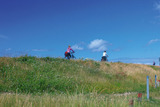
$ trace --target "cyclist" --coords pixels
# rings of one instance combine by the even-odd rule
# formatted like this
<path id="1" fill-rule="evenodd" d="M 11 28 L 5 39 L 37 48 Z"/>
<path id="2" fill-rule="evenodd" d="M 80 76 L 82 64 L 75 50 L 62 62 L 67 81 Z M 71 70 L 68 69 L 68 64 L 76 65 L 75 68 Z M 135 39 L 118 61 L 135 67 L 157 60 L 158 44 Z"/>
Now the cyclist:
<path id="1" fill-rule="evenodd" d="M 65 58 L 66 56 L 69 60 L 71 56 L 70 52 L 72 51 L 74 54 L 74 50 L 70 47 L 72 46 L 69 45 L 66 52 L 65 53 Z"/>
<path id="2" fill-rule="evenodd" d="M 108 61 L 108 59 L 107 58 L 108 56 L 105 50 L 103 53 L 103 55 L 101 61 Z"/>
<path id="3" fill-rule="evenodd" d="M 155 65 L 155 61 L 153 61 L 153 67 Z"/>

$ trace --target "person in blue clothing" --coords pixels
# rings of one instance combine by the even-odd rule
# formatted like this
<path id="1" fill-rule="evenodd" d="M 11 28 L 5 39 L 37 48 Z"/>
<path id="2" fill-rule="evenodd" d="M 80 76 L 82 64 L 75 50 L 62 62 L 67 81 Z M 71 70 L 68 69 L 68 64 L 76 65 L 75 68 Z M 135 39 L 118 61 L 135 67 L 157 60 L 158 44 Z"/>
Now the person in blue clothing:
<path id="1" fill-rule="evenodd" d="M 153 65 L 155 65 L 155 61 L 153 61 Z"/>

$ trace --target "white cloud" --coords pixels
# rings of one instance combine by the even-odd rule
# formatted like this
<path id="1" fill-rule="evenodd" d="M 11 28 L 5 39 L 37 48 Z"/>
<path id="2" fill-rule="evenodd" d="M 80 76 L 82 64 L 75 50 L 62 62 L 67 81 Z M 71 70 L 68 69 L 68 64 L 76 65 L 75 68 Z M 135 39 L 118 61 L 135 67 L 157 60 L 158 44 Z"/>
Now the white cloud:
<path id="1" fill-rule="evenodd" d="M 160 41 L 160 39 L 153 39 L 149 41 L 148 44 L 149 45 L 153 43 L 158 42 Z"/>
<path id="2" fill-rule="evenodd" d="M 155 8 L 160 11 L 160 2 L 156 2 L 158 3 L 155 3 Z"/>
<path id="3" fill-rule="evenodd" d="M 115 48 L 117 49 L 112 49 L 113 52 L 117 52 L 121 51 L 121 48 Z"/>
<path id="4" fill-rule="evenodd" d="M 32 51 L 39 52 L 49 51 L 46 49 L 32 49 Z"/>
<path id="5" fill-rule="evenodd" d="M 75 50 L 83 50 L 83 47 L 81 47 L 76 44 L 72 46 L 72 49 Z"/>
<path id="6" fill-rule="evenodd" d="M 107 46 L 110 45 L 112 45 L 106 41 L 102 39 L 96 39 L 92 41 L 91 42 L 88 46 L 88 48 L 92 50 L 93 51 L 98 51 L 96 52 L 101 51 L 107 50 Z"/>
<path id="7" fill-rule="evenodd" d="M 155 16 L 155 20 L 150 22 L 153 24 L 158 24 L 159 26 L 160 22 L 160 17 L 159 13 Z M 154 5 L 154 9 L 159 12 L 160 12 L 160 0 L 159 2 L 155 2 Z"/>
<path id="8" fill-rule="evenodd" d="M 7 50 L 6 48 L 6 51 L 10 51 L 11 49 L 12 48 L 8 48 Z"/>
<path id="9" fill-rule="evenodd" d="M 8 39 L 8 37 L 3 35 L 0 35 L 0 38 L 4 39 Z"/>

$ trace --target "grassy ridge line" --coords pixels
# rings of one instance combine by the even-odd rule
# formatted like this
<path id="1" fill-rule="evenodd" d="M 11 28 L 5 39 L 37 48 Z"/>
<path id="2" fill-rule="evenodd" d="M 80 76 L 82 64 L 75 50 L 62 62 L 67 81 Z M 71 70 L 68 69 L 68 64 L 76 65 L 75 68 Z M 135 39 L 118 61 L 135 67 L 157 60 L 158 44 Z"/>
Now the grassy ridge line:
<path id="1" fill-rule="evenodd" d="M 105 63 L 97 62 L 90 60 L 68 60 L 57 58 L 46 57 L 44 58 L 40 58 L 28 56 L 21 57 L 12 58 L 6 57 L 0 57 L 0 92 L 15 92 L 17 91 L 21 93 L 41 93 L 45 92 L 50 93 L 88 93 L 92 92 L 103 93 L 112 93 L 135 92 L 145 92 L 146 82 L 146 76 L 149 75 L 154 82 L 154 77 L 155 73 L 160 78 L 159 68 L 155 66 L 143 65 L 136 64 L 114 63 Z M 154 88 L 150 84 L 151 92 Z"/>

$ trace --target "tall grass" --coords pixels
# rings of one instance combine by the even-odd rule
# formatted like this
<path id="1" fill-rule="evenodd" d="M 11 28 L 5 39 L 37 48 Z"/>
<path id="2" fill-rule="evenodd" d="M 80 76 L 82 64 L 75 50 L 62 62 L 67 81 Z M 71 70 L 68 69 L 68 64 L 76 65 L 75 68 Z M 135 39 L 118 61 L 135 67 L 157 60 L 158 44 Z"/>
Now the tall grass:
<path id="1" fill-rule="evenodd" d="M 150 93 L 159 93 L 159 88 L 155 89 L 154 86 L 154 76 L 157 75 L 158 79 L 160 76 L 159 67 L 155 66 L 144 65 L 136 64 L 114 63 L 97 62 L 92 60 L 67 60 L 59 58 L 52 58 L 50 57 L 40 58 L 28 56 L 23 56 L 21 57 L 10 58 L 8 57 L 0 57 L 0 92 L 2 93 L 0 99 L 2 105 L 12 105 L 17 106 L 15 105 L 36 106 L 52 106 L 53 103 L 56 106 L 64 106 L 63 104 L 70 106 L 84 106 L 89 107 L 98 105 L 103 106 L 103 105 L 116 106 L 116 104 L 121 107 L 128 106 L 128 102 L 129 98 L 127 97 L 116 99 L 119 97 L 108 98 L 107 94 L 112 94 L 110 95 L 129 92 L 139 92 L 146 93 L 146 76 L 149 75 L 150 77 Z M 154 100 L 159 98 L 156 94 L 150 95 Z M 120 106 L 119 102 L 123 103 L 122 102 L 126 102 Z M 144 102 L 144 104 L 148 104 L 148 102 Z M 48 102 L 45 101 L 46 98 Z M 94 93 L 93 95 L 90 93 Z M 14 94 L 7 94 L 12 93 Z"/>
<path id="2" fill-rule="evenodd" d="M 0 95 L 0 106 L 3 107 L 129 107 L 129 101 L 132 100 L 134 101 L 133 105 L 135 106 L 133 107 L 159 107 L 160 101 L 155 99 L 154 100 L 152 99 L 149 101 L 144 98 L 146 97 L 142 97 L 142 101 L 140 102 L 139 102 L 135 93 L 131 94 L 117 95 L 111 95 L 101 94 L 99 95 L 98 93 L 82 94 L 60 94 L 56 95 L 44 94 L 40 96 L 36 95 L 26 94 L 28 95 L 20 94 L 14 94 L 8 93 L 4 93 Z"/>
<path id="3" fill-rule="evenodd" d="M 66 93 L 66 90 L 71 93 L 76 92 L 82 92 L 86 93 L 90 92 L 95 91 L 103 93 L 119 93 L 136 91 L 140 91 L 145 92 L 146 77 L 148 74 L 154 83 L 154 75 L 160 76 L 160 72 L 147 65 L 126 64 L 122 63 L 104 63 L 92 61 L 72 60 L 68 60 L 57 58 L 52 58 L 48 57 L 44 58 L 39 58 L 27 56 L 22 57 L 14 58 L 6 58 L 4 57 L 0 58 L 0 87 L 1 92 L 16 92 L 16 91 L 24 93 L 41 93 L 45 92 L 50 93 Z"/>

